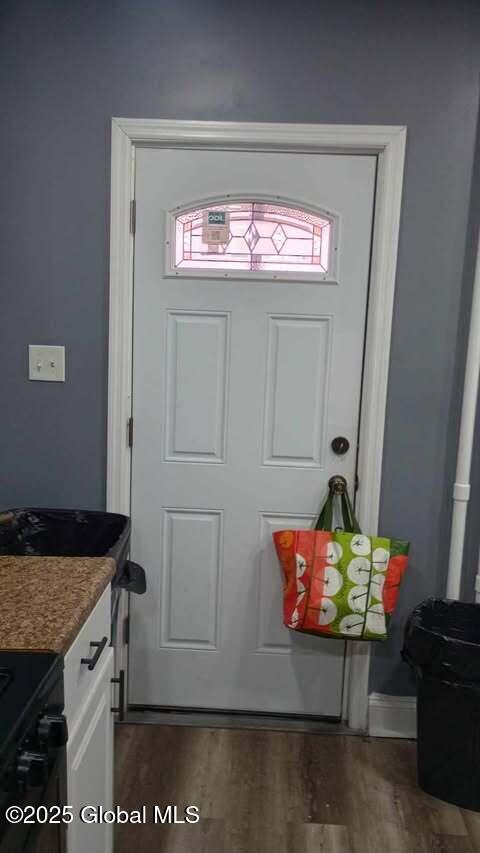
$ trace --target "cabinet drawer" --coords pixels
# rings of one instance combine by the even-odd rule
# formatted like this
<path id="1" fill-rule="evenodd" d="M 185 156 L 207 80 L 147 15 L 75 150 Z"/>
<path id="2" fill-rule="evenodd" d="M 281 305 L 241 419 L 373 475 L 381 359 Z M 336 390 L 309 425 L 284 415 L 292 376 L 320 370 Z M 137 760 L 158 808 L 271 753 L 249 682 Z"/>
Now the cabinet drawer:
<path id="1" fill-rule="evenodd" d="M 87 695 L 95 682 L 110 642 L 111 598 L 110 584 L 105 590 L 65 656 L 64 667 L 65 712 L 70 732 L 72 730 L 75 720 Z M 90 659 L 101 650 L 98 646 L 92 646 L 91 643 L 101 643 L 106 636 L 107 642 L 98 657 L 98 662 L 93 669 L 89 669 L 88 664 L 82 663 L 82 659 Z"/>

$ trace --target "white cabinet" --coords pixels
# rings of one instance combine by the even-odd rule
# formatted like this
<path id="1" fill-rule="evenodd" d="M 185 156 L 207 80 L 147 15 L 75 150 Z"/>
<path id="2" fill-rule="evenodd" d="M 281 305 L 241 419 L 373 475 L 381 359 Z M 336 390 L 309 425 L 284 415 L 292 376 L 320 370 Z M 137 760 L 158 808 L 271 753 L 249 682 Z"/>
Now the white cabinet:
<path id="1" fill-rule="evenodd" d="M 65 709 L 69 730 L 69 737 L 67 745 L 67 802 L 72 808 L 73 820 L 67 829 L 67 853 L 111 853 L 113 846 L 112 825 L 98 821 L 100 806 L 104 810 L 111 809 L 113 804 L 113 716 L 111 711 L 114 656 L 113 648 L 108 645 L 110 626 L 110 588 L 104 593 L 65 657 Z M 93 669 L 89 669 L 88 664 L 81 663 L 82 658 L 91 658 L 96 652 L 97 660 Z M 84 821 L 78 815 L 83 808 Z"/>

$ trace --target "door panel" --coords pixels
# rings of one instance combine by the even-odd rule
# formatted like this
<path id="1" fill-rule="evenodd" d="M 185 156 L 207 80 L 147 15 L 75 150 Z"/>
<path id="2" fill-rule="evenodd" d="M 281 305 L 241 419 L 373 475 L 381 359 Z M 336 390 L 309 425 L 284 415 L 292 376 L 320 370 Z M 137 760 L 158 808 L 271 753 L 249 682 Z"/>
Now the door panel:
<path id="1" fill-rule="evenodd" d="M 194 510 L 174 510 L 164 509 L 163 589 L 162 594 L 163 610 L 161 624 L 162 631 L 161 646 L 184 647 L 191 649 L 217 648 L 218 626 L 218 597 L 221 551 L 222 514 L 218 511 Z"/>
<path id="2" fill-rule="evenodd" d="M 224 462 L 225 444 L 229 315 L 196 312 L 168 312 L 167 331 L 167 351 L 166 450 L 165 457 L 166 461 L 209 462 Z"/>
<path id="3" fill-rule="evenodd" d="M 270 537 L 273 529 L 310 526 L 332 474 L 341 473 L 354 485 L 376 159 L 366 156 L 191 150 L 139 149 L 136 162 L 137 225 L 135 255 L 133 411 L 136 430 L 132 461 L 132 557 L 147 568 L 148 593 L 132 599 L 130 702 L 137 704 L 340 716 L 345 643 L 292 633 L 282 625 L 282 579 Z M 337 230 L 336 280 L 263 277 L 224 280 L 182 269 L 178 275 L 165 275 L 170 211 L 194 201 L 239 193 L 297 199 L 297 204 L 335 212 Z M 340 458 L 329 446 L 337 434 L 350 440 L 350 451 Z"/>
<path id="4" fill-rule="evenodd" d="M 266 374 L 265 403 L 264 464 L 287 466 L 312 466 L 321 467 L 324 442 L 326 411 L 325 388 L 329 373 L 330 339 L 330 319 L 322 317 L 268 316 L 268 350 Z"/>

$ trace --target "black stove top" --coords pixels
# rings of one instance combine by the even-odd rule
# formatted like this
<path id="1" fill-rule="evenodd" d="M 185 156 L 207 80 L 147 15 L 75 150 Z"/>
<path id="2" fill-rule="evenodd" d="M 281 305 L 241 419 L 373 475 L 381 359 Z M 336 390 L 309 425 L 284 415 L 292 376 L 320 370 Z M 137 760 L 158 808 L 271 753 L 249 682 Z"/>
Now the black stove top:
<path id="1" fill-rule="evenodd" d="M 48 653 L 0 651 L 0 764 L 5 753 L 11 743 L 29 720 L 40 697 L 51 689 L 57 680 L 62 677 L 63 661 L 60 655 Z"/>
<path id="2" fill-rule="evenodd" d="M 68 736 L 67 723 L 64 715 L 63 656 L 51 653 L 0 651 L 0 851 L 7 853 L 45 852 L 60 853 L 66 849 L 65 828 L 45 823 L 9 823 L 6 817 L 7 810 L 12 804 L 24 808 L 28 804 L 35 809 L 38 805 L 64 807 L 66 800 L 65 746 Z"/>

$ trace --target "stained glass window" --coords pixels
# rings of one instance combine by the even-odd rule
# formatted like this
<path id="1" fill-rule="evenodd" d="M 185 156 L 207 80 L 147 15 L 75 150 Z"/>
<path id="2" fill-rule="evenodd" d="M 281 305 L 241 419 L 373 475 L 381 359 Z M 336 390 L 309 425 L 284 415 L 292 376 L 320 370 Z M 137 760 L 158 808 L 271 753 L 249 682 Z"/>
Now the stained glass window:
<path id="1" fill-rule="evenodd" d="M 283 204 L 258 201 L 239 201 L 211 205 L 178 214 L 175 218 L 175 250 L 173 254 L 175 269 L 217 270 L 223 272 L 239 270 L 288 273 L 293 272 L 316 273 L 324 276 L 329 272 L 332 235 L 332 222 L 329 218 Z"/>

